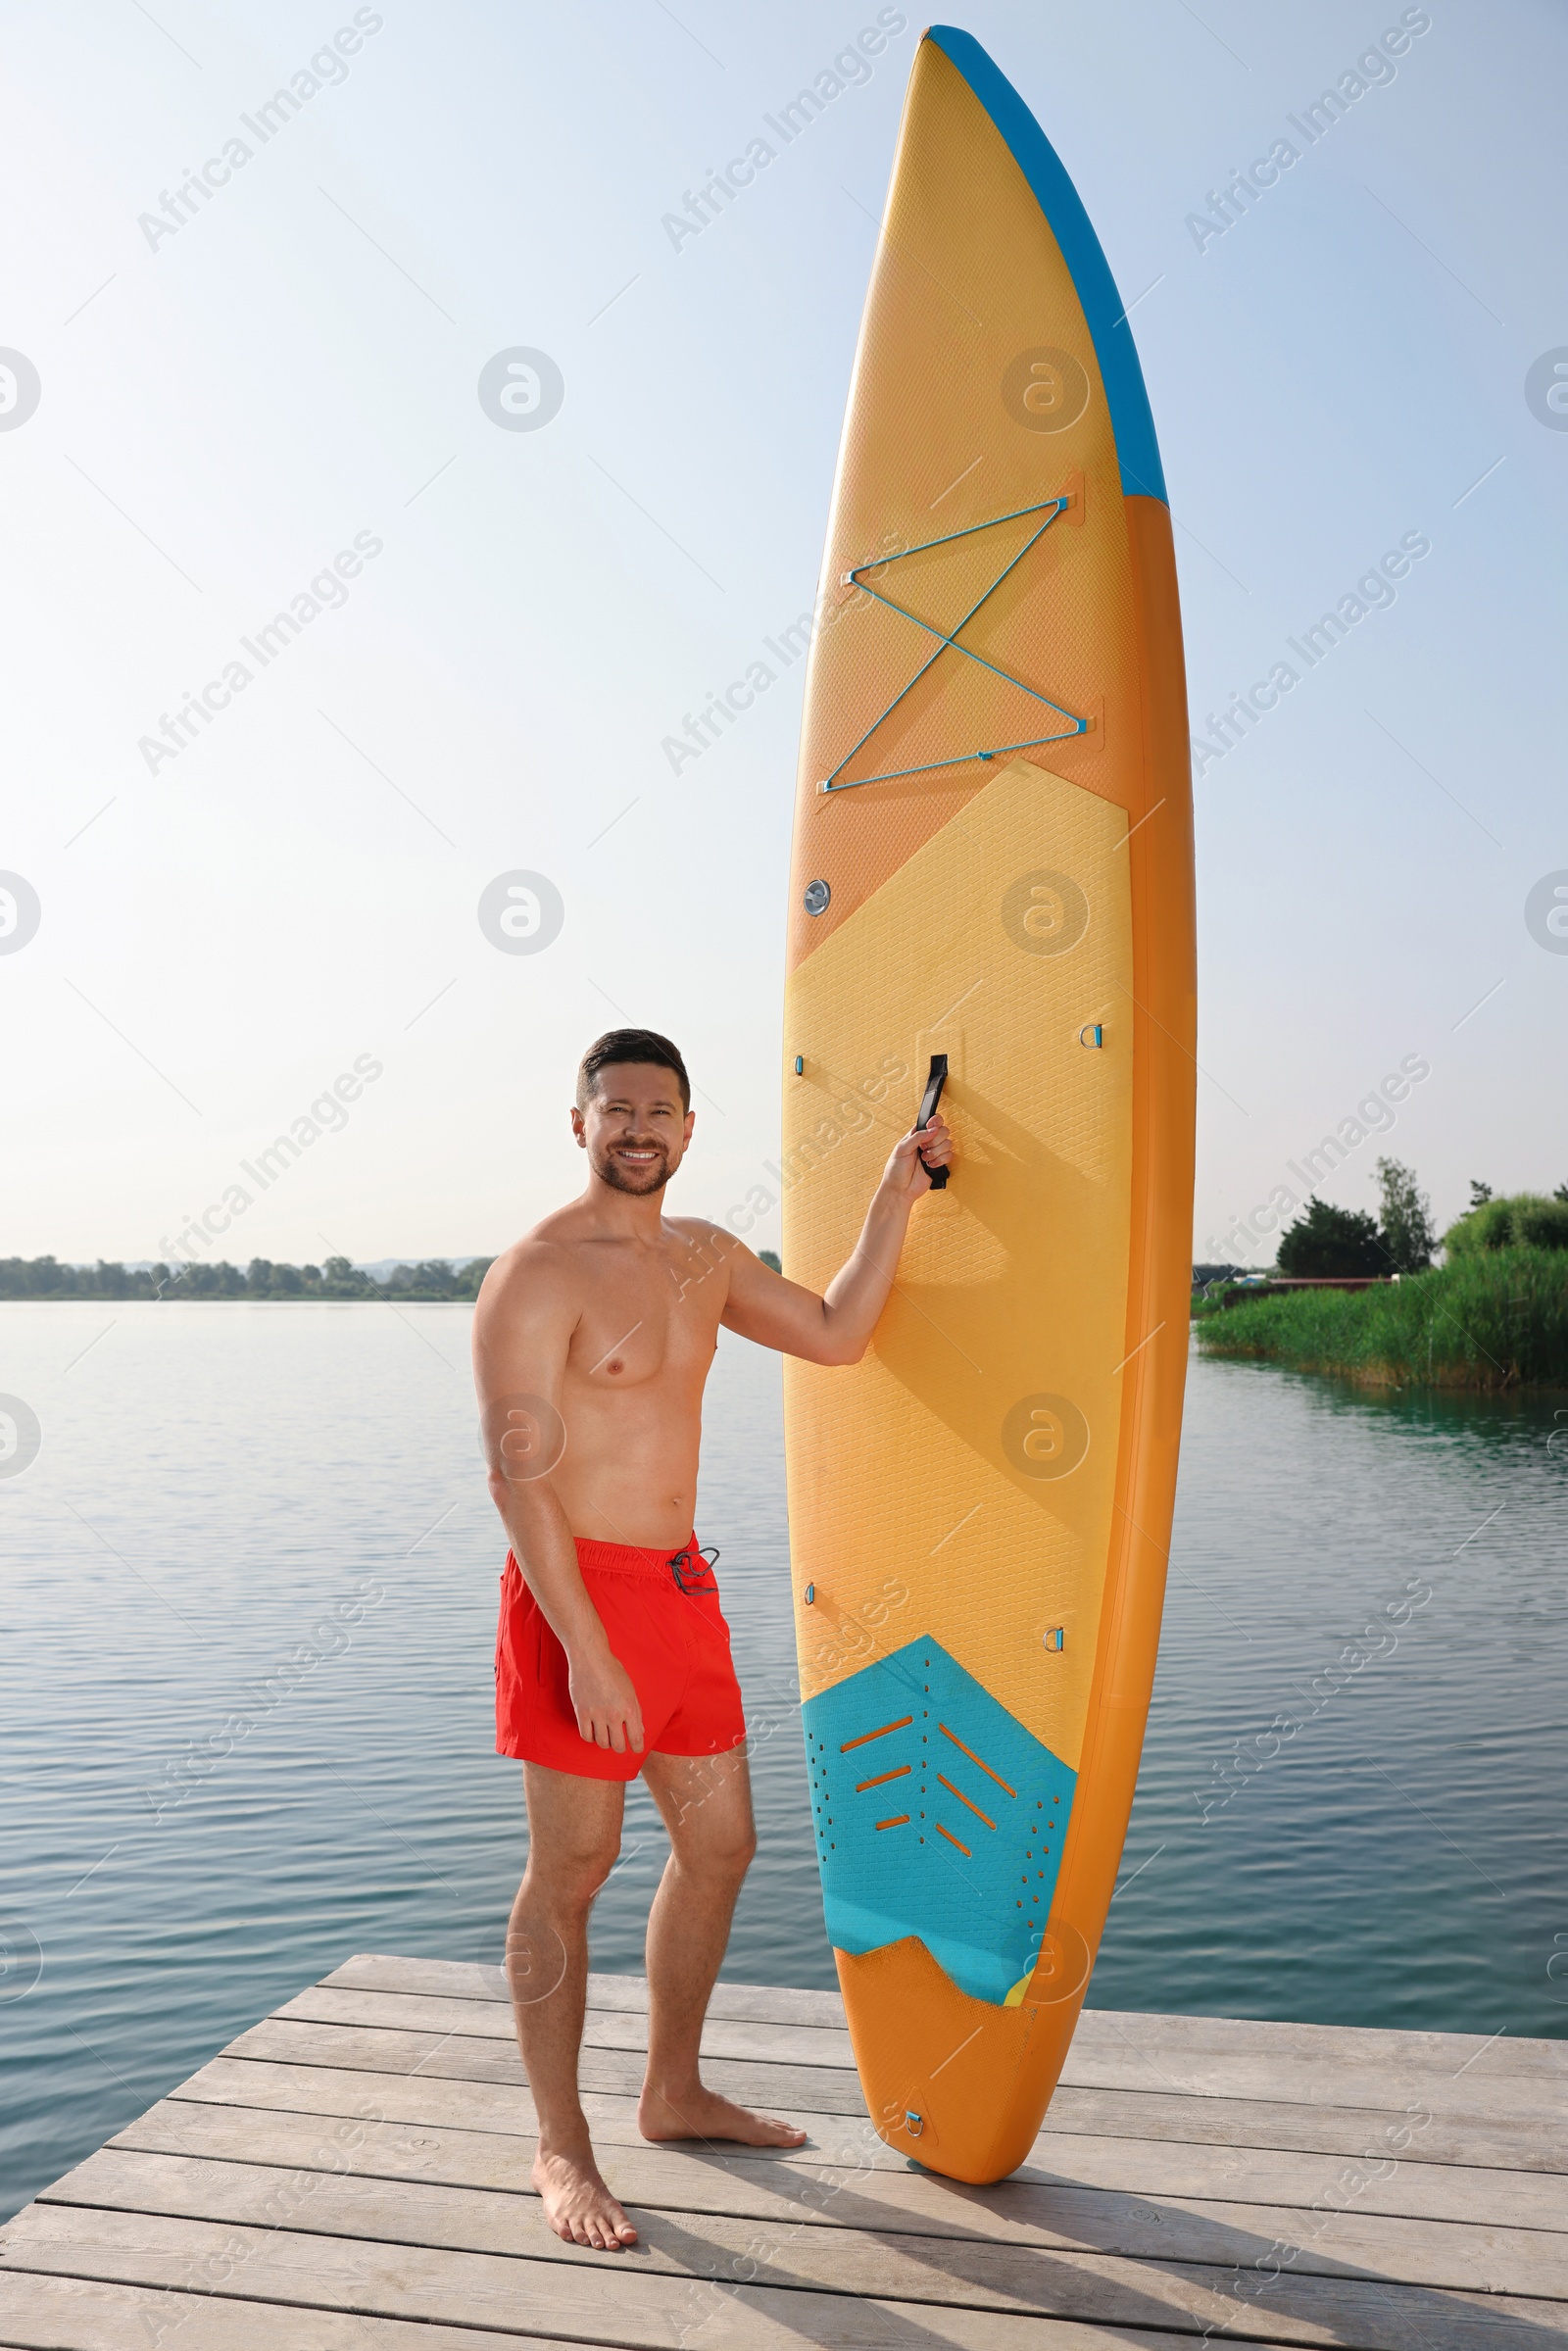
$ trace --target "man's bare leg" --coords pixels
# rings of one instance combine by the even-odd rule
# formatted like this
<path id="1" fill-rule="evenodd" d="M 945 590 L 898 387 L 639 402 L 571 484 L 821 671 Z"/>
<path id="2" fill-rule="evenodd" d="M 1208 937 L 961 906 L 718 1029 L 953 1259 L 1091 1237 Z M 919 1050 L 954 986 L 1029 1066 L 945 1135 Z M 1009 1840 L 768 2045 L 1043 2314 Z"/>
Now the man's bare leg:
<path id="1" fill-rule="evenodd" d="M 642 1773 L 664 1821 L 673 1847 L 651 1909 L 647 1940 L 650 2016 L 649 2059 L 638 2114 L 639 2129 L 648 2139 L 703 2138 L 762 2146 L 803 2145 L 804 2131 L 752 2112 L 707 2088 L 700 2079 L 698 2049 L 708 2003 L 727 1942 L 733 1910 L 756 1841 L 744 1746 L 714 1757 L 647 1756 Z"/>
<path id="2" fill-rule="evenodd" d="M 578 2093 L 577 2072 L 586 2002 L 588 1914 L 618 1854 L 624 1794 L 621 1782 L 580 1778 L 525 1762 L 523 1772 L 530 1837 L 529 1858 L 508 1926 L 507 1966 L 522 2061 L 538 2116 L 539 2139 L 532 2177 L 551 2229 L 569 2242 L 617 2251 L 636 2240 L 636 2231 L 599 2174 Z"/>

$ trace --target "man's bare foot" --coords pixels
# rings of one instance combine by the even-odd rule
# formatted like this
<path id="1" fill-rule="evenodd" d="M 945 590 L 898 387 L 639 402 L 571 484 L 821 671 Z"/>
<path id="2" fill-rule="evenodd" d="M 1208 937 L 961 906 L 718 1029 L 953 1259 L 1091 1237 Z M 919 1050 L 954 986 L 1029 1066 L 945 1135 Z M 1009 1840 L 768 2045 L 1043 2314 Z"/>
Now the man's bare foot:
<path id="1" fill-rule="evenodd" d="M 645 2083 L 638 2106 L 638 2128 L 645 2138 L 655 2141 L 685 2139 L 721 2140 L 759 2147 L 797 2147 L 806 2143 L 807 2131 L 781 2121 L 754 2113 L 698 2083 L 674 2095 Z"/>
<path id="2" fill-rule="evenodd" d="M 547 2152 L 541 2145 L 532 2168 L 531 2180 L 541 2199 L 545 2217 L 551 2229 L 565 2241 L 598 2249 L 619 2251 L 636 2241 L 637 2232 L 609 2189 L 589 2152 L 578 2155 Z"/>

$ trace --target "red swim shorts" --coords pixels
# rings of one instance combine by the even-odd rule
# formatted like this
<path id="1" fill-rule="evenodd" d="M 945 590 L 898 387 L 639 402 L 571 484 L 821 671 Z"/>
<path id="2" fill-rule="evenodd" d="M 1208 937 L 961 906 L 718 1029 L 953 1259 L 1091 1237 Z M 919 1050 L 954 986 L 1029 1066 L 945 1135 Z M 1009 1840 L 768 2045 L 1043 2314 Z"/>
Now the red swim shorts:
<path id="1" fill-rule="evenodd" d="M 583 1582 L 605 1627 L 612 1652 L 631 1677 L 642 1709 L 645 1749 L 618 1754 L 581 1738 L 571 1702 L 565 1654 L 509 1550 L 503 1575 L 496 1652 L 497 1752 L 582 1777 L 630 1782 L 649 1755 L 699 1756 L 730 1751 L 746 1738 L 742 1700 L 712 1570 L 697 1548 L 695 1537 L 678 1552 L 576 1539 Z"/>

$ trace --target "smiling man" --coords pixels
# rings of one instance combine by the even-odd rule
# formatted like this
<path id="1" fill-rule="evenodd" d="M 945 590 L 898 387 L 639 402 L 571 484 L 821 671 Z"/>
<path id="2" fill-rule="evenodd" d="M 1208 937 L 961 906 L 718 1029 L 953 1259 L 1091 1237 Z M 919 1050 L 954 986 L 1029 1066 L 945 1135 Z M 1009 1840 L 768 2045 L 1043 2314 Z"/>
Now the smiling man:
<path id="1" fill-rule="evenodd" d="M 583 1194 L 537 1226 L 491 1266 L 477 1301 L 472 1342 L 491 1490 L 509 1536 L 496 1656 L 498 1752 L 522 1759 L 530 1855 L 509 1927 L 507 1962 L 522 2057 L 539 2123 L 533 2180 L 555 2232 L 577 2243 L 617 2251 L 637 2235 L 599 2173 L 576 2087 L 586 2001 L 588 1912 L 618 1855 L 625 1783 L 642 1774 L 672 1845 L 648 1925 L 649 2053 L 637 2119 L 644 2137 L 797 2146 L 805 2132 L 733 2104 L 700 2081 L 700 2033 L 755 1839 L 741 1698 L 713 1575 L 693 1531 L 703 1395 L 720 1328 L 821 1365 L 859 1361 L 888 1297 L 911 1208 L 954 1149 L 941 1117 L 895 1145 L 855 1250 L 821 1297 L 774 1273 L 731 1234 L 704 1219 L 668 1216 L 662 1198 L 694 1132 L 689 1081 L 678 1050 L 651 1030 L 619 1029 L 600 1038 L 582 1057 L 571 1126 L 589 1165 Z"/>

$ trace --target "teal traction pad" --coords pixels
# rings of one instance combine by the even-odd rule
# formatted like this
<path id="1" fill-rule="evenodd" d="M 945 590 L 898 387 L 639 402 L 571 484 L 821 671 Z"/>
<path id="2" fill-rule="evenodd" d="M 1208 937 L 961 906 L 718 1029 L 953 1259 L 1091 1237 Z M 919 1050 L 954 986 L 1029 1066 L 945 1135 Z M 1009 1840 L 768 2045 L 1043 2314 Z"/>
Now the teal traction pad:
<path id="1" fill-rule="evenodd" d="M 934 1640 L 915 1640 L 804 1703 L 803 1712 L 827 1933 L 834 1947 L 857 1956 L 910 1936 L 918 1937 L 956 1985 L 968 1995 L 999 2005 L 1033 1966 L 1050 1910 L 1077 1777 Z"/>

